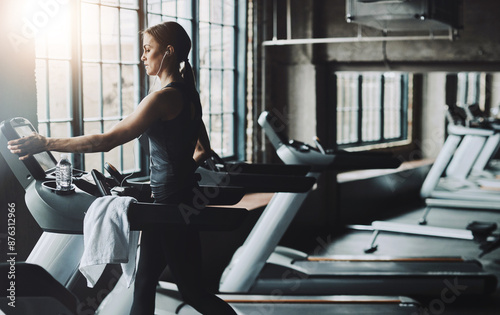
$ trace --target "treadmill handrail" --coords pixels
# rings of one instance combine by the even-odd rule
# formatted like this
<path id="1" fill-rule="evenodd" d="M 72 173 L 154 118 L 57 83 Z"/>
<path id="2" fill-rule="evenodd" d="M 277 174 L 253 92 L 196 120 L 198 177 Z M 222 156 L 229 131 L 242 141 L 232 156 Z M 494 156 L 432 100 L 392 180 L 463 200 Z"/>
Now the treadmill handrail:
<path id="1" fill-rule="evenodd" d="M 196 172 L 201 175 L 200 185 L 209 184 L 215 185 L 240 187 L 244 189 L 248 192 L 306 192 L 310 190 L 317 180 L 313 177 L 307 176 L 298 176 L 258 174 L 219 172 L 208 170 L 200 167 Z"/>
<path id="2" fill-rule="evenodd" d="M 460 135 L 458 136 L 472 135 L 483 136 L 487 137 L 492 135 L 496 132 L 493 130 L 477 128 L 466 127 L 458 125 L 448 124 L 447 129 L 449 134 Z"/>

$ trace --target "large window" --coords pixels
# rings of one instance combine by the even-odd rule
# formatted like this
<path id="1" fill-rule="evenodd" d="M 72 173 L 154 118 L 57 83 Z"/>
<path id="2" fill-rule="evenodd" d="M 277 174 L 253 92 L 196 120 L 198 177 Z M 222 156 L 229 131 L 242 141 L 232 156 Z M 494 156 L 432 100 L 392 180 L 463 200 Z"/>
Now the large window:
<path id="1" fill-rule="evenodd" d="M 148 91 L 153 80 L 147 78 L 140 62 L 142 51 L 140 30 L 163 21 L 176 21 L 184 27 L 192 39 L 193 47 L 189 58 L 195 72 L 204 112 L 204 118 L 214 150 L 222 156 L 231 157 L 236 155 L 236 141 L 239 131 L 235 128 L 240 97 L 235 91 L 239 78 L 243 78 L 244 67 L 238 68 L 239 52 L 245 53 L 240 36 L 245 33 L 238 31 L 238 10 L 245 10 L 244 1 L 208 0 L 83 0 L 68 2 L 58 13 L 51 25 L 36 41 L 36 66 L 39 130 L 44 136 L 63 137 L 105 132 L 131 113 Z M 141 171 L 142 162 L 138 141 L 133 141 L 106 153 L 94 153 L 74 156 L 75 167 L 87 170 L 94 168 L 102 170 L 104 161 L 108 161 L 125 173 Z"/>
<path id="2" fill-rule="evenodd" d="M 403 73 L 387 72 L 338 72 L 336 76 L 337 80 L 337 105 L 336 110 L 337 132 L 337 146 L 342 147 L 348 147 L 372 145 L 407 140 L 408 112 L 408 75 Z"/>

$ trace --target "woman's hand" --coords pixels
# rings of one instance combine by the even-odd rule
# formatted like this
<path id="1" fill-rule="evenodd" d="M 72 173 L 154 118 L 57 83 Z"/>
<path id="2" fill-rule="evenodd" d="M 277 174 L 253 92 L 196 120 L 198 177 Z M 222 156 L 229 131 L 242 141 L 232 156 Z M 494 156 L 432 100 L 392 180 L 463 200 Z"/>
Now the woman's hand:
<path id="1" fill-rule="evenodd" d="M 41 152 L 46 151 L 48 140 L 47 138 L 37 133 L 33 133 L 29 136 L 25 137 L 14 140 L 8 141 L 8 148 L 11 153 L 19 155 L 19 160 L 24 160 L 33 155 Z"/>

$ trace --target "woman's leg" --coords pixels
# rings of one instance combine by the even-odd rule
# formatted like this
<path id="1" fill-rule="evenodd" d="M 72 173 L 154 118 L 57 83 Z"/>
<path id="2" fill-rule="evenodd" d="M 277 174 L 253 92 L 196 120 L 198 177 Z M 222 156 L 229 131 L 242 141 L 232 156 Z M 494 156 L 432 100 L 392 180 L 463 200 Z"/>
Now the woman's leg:
<path id="1" fill-rule="evenodd" d="M 158 230 L 150 230 L 146 231 L 143 231 L 141 237 L 140 254 L 137 272 L 134 285 L 134 299 L 130 315 L 154 315 L 155 305 L 156 290 L 159 278 L 166 266 L 166 260 L 161 245 L 159 245 L 160 240 L 164 237 L 162 232 Z"/>
<path id="2" fill-rule="evenodd" d="M 199 312 L 205 315 L 217 314 L 218 315 L 236 315 L 235 311 L 224 301 L 206 290 L 203 284 L 202 274 L 201 247 L 198 230 L 187 227 L 183 227 L 176 229 L 169 229 L 164 237 L 164 251 L 167 258 L 168 264 L 181 294 L 182 294 L 184 301 L 193 307 Z"/>

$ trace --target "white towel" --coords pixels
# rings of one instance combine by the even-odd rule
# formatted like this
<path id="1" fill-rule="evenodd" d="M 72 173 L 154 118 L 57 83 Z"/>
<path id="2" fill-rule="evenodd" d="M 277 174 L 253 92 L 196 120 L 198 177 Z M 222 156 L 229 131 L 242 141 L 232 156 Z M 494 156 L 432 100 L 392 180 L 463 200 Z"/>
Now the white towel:
<path id="1" fill-rule="evenodd" d="M 82 274 L 86 277 L 88 287 L 93 287 L 99 279 L 108 263 L 116 264 L 120 262 L 128 288 L 132 284 L 135 278 L 136 266 L 136 257 L 139 235 L 139 231 L 130 231 L 130 227 L 127 215 L 128 209 L 131 203 L 137 201 L 131 197 L 105 196 L 96 199 L 89 208 L 84 219 L 84 250 L 79 269 Z"/>

